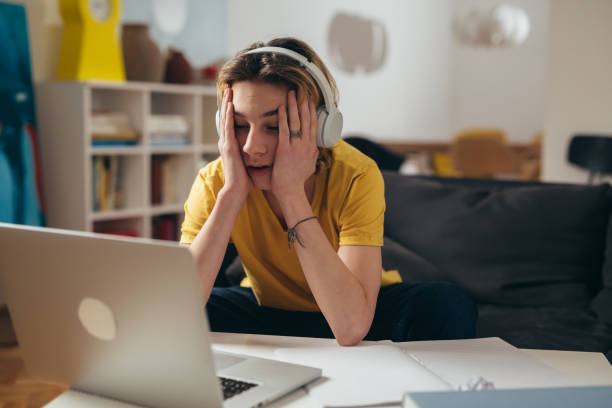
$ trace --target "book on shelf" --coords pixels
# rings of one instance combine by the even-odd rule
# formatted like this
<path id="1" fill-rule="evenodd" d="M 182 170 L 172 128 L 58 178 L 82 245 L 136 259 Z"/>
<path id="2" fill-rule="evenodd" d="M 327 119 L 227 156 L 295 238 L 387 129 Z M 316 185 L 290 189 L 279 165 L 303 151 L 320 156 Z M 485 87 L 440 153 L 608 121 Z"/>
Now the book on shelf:
<path id="1" fill-rule="evenodd" d="M 152 193 L 151 201 L 153 205 L 169 205 L 178 203 L 182 199 L 179 195 L 179 192 L 176 188 L 179 172 L 179 164 L 180 156 L 154 155 L 151 161 L 151 195 Z"/>
<path id="2" fill-rule="evenodd" d="M 91 134 L 92 144 L 95 146 L 119 145 L 136 144 L 138 141 L 138 134 L 133 127 L 128 114 L 123 112 L 93 111 L 91 119 Z"/>
<path id="3" fill-rule="evenodd" d="M 178 218 L 176 214 L 170 214 L 158 216 L 153 218 L 153 238 L 157 239 L 174 241 L 178 241 Z"/>
<path id="4" fill-rule="evenodd" d="M 161 160 L 162 156 L 153 156 L 151 159 L 151 203 L 154 205 L 159 205 L 161 202 Z"/>
<path id="5" fill-rule="evenodd" d="M 180 132 L 185 133 L 189 131 L 189 124 L 187 118 L 182 115 L 174 114 L 154 114 L 149 117 L 149 130 L 155 132 Z"/>
<path id="6" fill-rule="evenodd" d="M 158 138 L 152 135 L 151 134 L 150 145 L 153 146 L 163 146 L 167 147 L 182 146 L 186 146 L 190 144 L 186 136 L 184 137 L 182 136 L 177 138 L 173 137 L 167 137 L 163 136 Z"/>
<path id="7" fill-rule="evenodd" d="M 167 114 L 156 114 L 149 117 L 149 136 L 151 145 L 158 146 L 163 146 L 168 145 L 172 146 L 189 144 L 189 132 L 190 128 L 188 120 L 183 115 Z"/>
<path id="8" fill-rule="evenodd" d="M 100 212 L 118 209 L 123 206 L 123 197 L 121 181 L 121 165 L 122 159 L 118 156 L 94 156 L 92 159 L 92 203 L 93 211 Z"/>
<path id="9" fill-rule="evenodd" d="M 106 207 L 109 209 L 114 209 L 118 208 L 119 196 L 118 192 L 119 180 L 119 157 L 115 156 L 109 157 L 108 172 L 107 188 Z"/>
<path id="10" fill-rule="evenodd" d="M 131 141 L 129 140 L 92 140 L 92 146 L 95 147 L 119 146 L 132 146 L 137 144 L 139 142 L 136 140 Z"/>

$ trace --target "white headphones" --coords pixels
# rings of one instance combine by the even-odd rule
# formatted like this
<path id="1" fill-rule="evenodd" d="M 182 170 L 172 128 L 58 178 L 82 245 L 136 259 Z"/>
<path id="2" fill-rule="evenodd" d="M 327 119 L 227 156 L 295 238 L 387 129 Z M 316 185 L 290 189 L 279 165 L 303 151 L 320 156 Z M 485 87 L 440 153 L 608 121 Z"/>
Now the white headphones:
<path id="1" fill-rule="evenodd" d="M 337 108 L 335 104 L 331 87 L 325 76 L 319 68 L 302 55 L 294 51 L 280 47 L 260 47 L 246 52 L 245 54 L 262 53 L 275 53 L 282 54 L 297 60 L 300 64 L 313 78 L 318 85 L 322 93 L 324 100 L 324 106 L 317 109 L 318 130 L 317 133 L 317 145 L 321 147 L 331 147 L 340 139 L 343 123 L 342 113 Z M 220 113 L 217 109 L 216 116 L 216 124 L 218 133 L 220 134 Z"/>

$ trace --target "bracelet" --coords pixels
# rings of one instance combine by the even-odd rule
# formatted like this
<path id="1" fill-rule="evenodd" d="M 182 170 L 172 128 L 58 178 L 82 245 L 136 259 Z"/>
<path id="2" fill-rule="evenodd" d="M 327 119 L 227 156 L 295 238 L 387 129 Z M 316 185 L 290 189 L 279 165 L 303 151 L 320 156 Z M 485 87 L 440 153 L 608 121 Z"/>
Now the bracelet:
<path id="1" fill-rule="evenodd" d="M 314 216 L 310 216 L 299 221 L 291 228 L 288 229 L 288 250 L 292 249 L 291 248 L 291 243 L 295 243 L 297 241 L 301 246 L 305 248 L 305 246 L 300 239 L 298 234 L 296 230 L 296 227 L 301 223 L 312 219 L 316 219 L 318 217 Z"/>

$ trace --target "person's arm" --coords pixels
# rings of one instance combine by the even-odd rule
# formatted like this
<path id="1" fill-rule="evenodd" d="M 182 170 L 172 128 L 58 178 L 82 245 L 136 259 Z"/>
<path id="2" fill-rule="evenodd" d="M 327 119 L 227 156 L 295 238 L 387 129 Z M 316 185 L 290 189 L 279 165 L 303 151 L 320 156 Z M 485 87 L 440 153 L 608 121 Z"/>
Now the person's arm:
<path id="1" fill-rule="evenodd" d="M 210 296 L 215 280 L 220 269 L 235 221 L 253 185 L 247 174 L 241 156 L 237 140 L 234 133 L 232 91 L 229 87 L 225 92 L 222 104 L 220 121 L 221 133 L 219 137 L 218 147 L 221 154 L 225 177 L 225 183 L 219 192 L 217 199 L 211 213 L 189 248 L 196 262 L 201 285 L 204 303 L 206 304 Z"/>
<path id="2" fill-rule="evenodd" d="M 189 245 L 189 249 L 196 262 L 199 277 L 202 291 L 204 304 L 206 304 L 208 300 L 218 273 L 220 269 L 230 237 L 231 232 L 235 221 L 244 203 L 243 199 L 229 191 L 222 188 L 218 196 L 214 207 L 210 215 L 192 243 Z"/>
<path id="3" fill-rule="evenodd" d="M 374 316 L 378 292 L 380 287 L 382 264 L 380 247 L 372 246 L 341 246 L 336 253 L 324 233 L 317 220 L 313 219 L 299 224 L 296 231 L 303 246 L 296 241 L 293 245 L 310 288 L 317 303 L 331 328 L 334 335 L 339 344 L 345 346 L 355 345 L 365 337 L 369 330 Z M 288 225 L 292 226 L 298 221 L 313 214 L 307 199 L 295 197 L 284 202 L 283 209 Z"/>
<path id="4" fill-rule="evenodd" d="M 372 246 L 341 246 L 336 254 L 316 219 L 312 219 L 299 224 L 295 229 L 299 237 L 294 243 L 301 266 L 314 297 L 340 345 L 354 345 L 363 339 L 369 330 L 373 319 L 381 277 L 381 254 L 380 247 Z M 290 92 L 288 98 L 288 117 L 285 106 L 279 107 L 279 138 L 272 181 L 272 190 L 279 204 L 288 228 L 292 228 L 301 220 L 313 216 L 312 209 L 304 189 L 305 182 L 314 172 L 317 154 L 316 140 L 317 124 L 315 105 L 305 97 L 298 110 L 295 92 Z M 290 129 L 302 131 L 301 137 L 290 137 Z"/>

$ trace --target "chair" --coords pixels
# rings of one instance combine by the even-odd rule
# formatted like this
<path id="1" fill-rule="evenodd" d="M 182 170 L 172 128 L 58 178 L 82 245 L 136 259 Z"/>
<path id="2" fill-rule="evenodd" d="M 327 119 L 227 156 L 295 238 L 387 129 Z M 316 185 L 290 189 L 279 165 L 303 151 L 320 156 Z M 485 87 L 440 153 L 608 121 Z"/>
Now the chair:
<path id="1" fill-rule="evenodd" d="M 533 137 L 530 142 L 516 153 L 520 163 L 521 171 L 521 179 L 525 181 L 539 181 L 541 174 L 541 156 L 543 136 L 543 132 L 537 132 Z"/>
<path id="2" fill-rule="evenodd" d="M 594 135 L 574 135 L 570 142 L 568 150 L 568 161 L 573 164 L 585 169 L 589 171 L 588 180 L 588 184 L 593 184 L 596 177 L 606 174 L 612 174 L 612 136 Z"/>
<path id="3" fill-rule="evenodd" d="M 465 177 L 478 178 L 490 178 L 502 176 L 513 178 L 519 178 L 520 170 L 520 164 L 518 159 L 513 152 L 505 142 L 506 137 L 504 131 L 497 129 L 486 129 L 470 129 L 463 131 L 457 135 L 451 144 L 451 155 L 455 169 L 458 175 Z"/>

